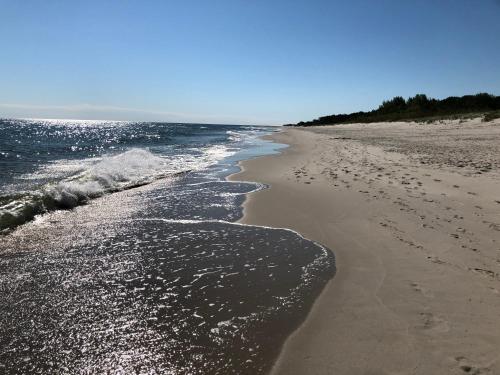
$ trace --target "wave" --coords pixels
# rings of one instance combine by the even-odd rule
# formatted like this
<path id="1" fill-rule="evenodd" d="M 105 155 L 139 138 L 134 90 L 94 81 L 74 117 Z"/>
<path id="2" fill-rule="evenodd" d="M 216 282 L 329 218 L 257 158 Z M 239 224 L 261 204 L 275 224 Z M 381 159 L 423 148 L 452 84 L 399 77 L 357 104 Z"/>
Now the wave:
<path id="1" fill-rule="evenodd" d="M 169 160 L 155 155 L 144 149 L 132 149 L 117 155 L 104 157 L 95 161 L 89 166 L 81 168 L 79 172 L 71 177 L 54 183 L 49 183 L 34 191 L 23 193 L 0 196 L 0 233 L 5 233 L 19 225 L 31 220 L 37 215 L 59 209 L 69 209 L 85 203 L 92 199 L 99 197 L 105 194 L 132 188 L 150 183 L 157 179 L 170 176 L 174 177 L 189 171 L 185 170 L 181 171 L 172 169 Z"/>
<path id="2" fill-rule="evenodd" d="M 225 132 L 228 136 L 228 139 L 231 141 L 235 142 L 239 142 L 250 136 L 249 132 L 248 131 L 246 132 L 229 130 Z"/>

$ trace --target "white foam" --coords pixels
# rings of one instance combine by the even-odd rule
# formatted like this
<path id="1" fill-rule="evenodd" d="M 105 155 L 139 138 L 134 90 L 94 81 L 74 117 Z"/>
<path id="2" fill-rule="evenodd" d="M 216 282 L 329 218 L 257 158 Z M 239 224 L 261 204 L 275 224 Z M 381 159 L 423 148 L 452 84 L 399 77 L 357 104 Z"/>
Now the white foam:
<path id="1" fill-rule="evenodd" d="M 228 134 L 230 142 L 231 141 L 238 142 L 243 140 L 247 135 L 247 133 L 235 131 L 229 130 L 225 133 Z"/>
<path id="2" fill-rule="evenodd" d="M 159 157 L 144 149 L 132 149 L 123 153 L 112 156 L 106 156 L 95 162 L 89 166 L 79 169 L 82 171 L 70 179 L 63 180 L 55 184 L 48 185 L 43 189 L 45 194 L 53 198 L 56 202 L 60 202 L 65 206 L 75 206 L 79 201 L 98 196 L 107 192 L 119 190 L 135 185 L 147 183 L 169 172 L 168 164 L 163 158 Z"/>
<path id="3" fill-rule="evenodd" d="M 177 173 L 204 169 L 237 152 L 233 149 L 222 145 L 213 145 L 183 154 L 160 156 L 152 153 L 146 149 L 134 148 L 116 155 L 106 155 L 99 158 L 91 158 L 76 160 L 59 160 L 46 166 L 33 174 L 21 177 L 25 179 L 40 179 L 49 178 L 57 181 L 45 185 L 39 190 L 33 191 L 0 206 L 0 230 L 4 229 L 5 225 L 11 226 L 14 222 L 18 224 L 32 219 L 35 215 L 58 208 L 72 208 L 88 200 L 108 193 L 146 184 L 163 177 L 172 176 Z"/>
<path id="4" fill-rule="evenodd" d="M 133 149 L 114 156 L 105 157 L 92 166 L 88 172 L 89 177 L 93 180 L 106 181 L 110 185 L 115 181 L 137 181 L 148 177 L 167 172 L 172 169 L 167 160 L 153 154 L 147 150 L 143 149 Z"/>

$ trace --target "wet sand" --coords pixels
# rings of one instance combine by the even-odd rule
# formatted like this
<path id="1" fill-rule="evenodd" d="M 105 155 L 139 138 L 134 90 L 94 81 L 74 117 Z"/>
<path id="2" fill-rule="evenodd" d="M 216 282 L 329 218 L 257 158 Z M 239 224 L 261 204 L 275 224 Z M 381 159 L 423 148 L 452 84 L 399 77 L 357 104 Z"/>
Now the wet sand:
<path id="1" fill-rule="evenodd" d="M 263 157 L 242 162 L 243 171 L 230 178 L 263 182 L 271 185 L 270 189 L 252 193 L 245 203 L 244 223 L 290 228 L 332 249 L 336 255 L 337 275 L 326 286 L 302 326 L 289 337 L 272 371 L 277 374 L 500 374 L 500 121 L 482 123 L 479 119 L 428 124 L 404 123 L 357 124 L 285 130 L 272 136 L 274 140 L 291 145 L 279 155 Z"/>

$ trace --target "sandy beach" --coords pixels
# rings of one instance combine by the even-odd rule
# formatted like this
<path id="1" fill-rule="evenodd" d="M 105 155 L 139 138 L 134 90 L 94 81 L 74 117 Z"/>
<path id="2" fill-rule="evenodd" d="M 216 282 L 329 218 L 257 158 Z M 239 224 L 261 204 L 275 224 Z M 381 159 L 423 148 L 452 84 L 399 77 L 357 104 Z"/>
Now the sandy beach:
<path id="1" fill-rule="evenodd" d="M 337 274 L 324 289 L 302 326 L 289 337 L 273 370 L 274 374 L 500 374 L 500 121 L 485 123 L 477 119 L 428 124 L 406 123 L 355 124 L 306 128 L 288 128 L 272 136 L 273 140 L 290 145 L 280 154 L 242 162 L 242 172 L 232 176 L 233 180 L 259 181 L 270 185 L 269 189 L 251 194 L 245 203 L 244 223 L 290 228 L 330 248 L 336 256 Z"/>

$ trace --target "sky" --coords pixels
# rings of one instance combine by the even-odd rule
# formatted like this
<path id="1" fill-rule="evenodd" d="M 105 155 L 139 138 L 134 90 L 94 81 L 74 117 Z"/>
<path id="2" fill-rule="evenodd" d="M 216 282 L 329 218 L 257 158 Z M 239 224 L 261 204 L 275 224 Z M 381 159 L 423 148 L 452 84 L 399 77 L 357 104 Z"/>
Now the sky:
<path id="1" fill-rule="evenodd" d="M 500 0 L 329 0 L 268 0 L 138 1 L 120 0 L 77 1 L 63 0 L 0 1 L 0 117 L 64 118 L 276 125 L 313 119 L 324 115 L 374 109 L 385 99 L 400 95 L 407 98 L 421 92 L 436 98 L 485 92 L 500 95 Z"/>

